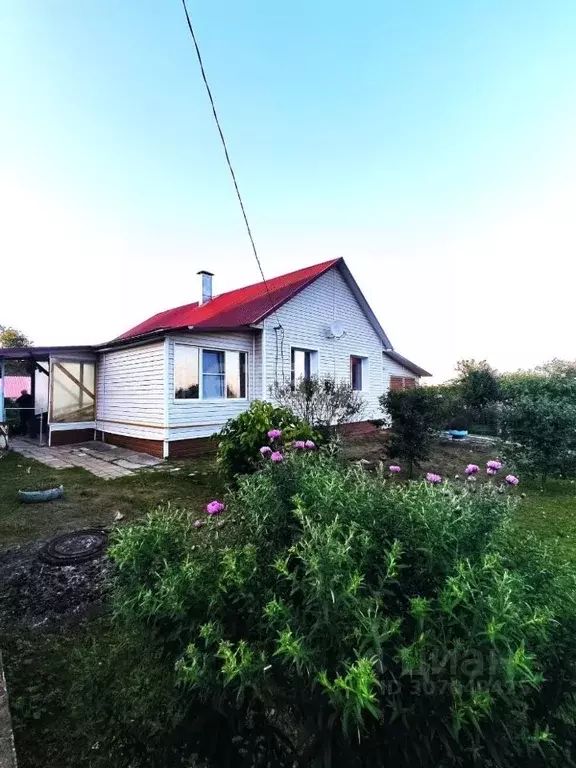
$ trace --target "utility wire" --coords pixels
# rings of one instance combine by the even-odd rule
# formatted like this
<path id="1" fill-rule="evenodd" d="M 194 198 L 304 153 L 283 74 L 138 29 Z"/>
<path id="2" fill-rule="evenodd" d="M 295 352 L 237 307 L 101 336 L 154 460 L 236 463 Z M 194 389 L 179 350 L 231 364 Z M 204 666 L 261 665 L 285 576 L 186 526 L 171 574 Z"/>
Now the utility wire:
<path id="1" fill-rule="evenodd" d="M 201 54 L 194 30 L 191 21 L 187 6 L 186 0 L 182 0 L 182 4 L 184 11 L 188 28 L 192 38 L 205 87 L 211 106 L 213 115 L 221 141 L 227 163 L 242 213 L 245 224 L 255 258 L 270 302 L 271 308 L 275 315 L 279 327 L 282 327 L 267 283 L 252 233 L 234 170 L 230 158 L 225 138 L 221 127 L 212 93 L 207 78 Z"/>

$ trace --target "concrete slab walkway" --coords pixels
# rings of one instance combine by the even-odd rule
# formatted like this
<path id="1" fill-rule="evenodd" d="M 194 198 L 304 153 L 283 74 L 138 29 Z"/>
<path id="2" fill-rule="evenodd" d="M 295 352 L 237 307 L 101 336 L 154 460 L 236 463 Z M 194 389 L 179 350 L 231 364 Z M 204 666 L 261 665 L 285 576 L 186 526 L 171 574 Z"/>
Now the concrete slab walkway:
<path id="1" fill-rule="evenodd" d="M 163 463 L 163 460 L 149 455 L 99 442 L 92 442 L 72 445 L 47 447 L 38 445 L 33 442 L 21 438 L 15 437 L 10 439 L 10 448 L 25 457 L 33 459 L 56 470 L 77 467 L 83 468 L 100 478 L 110 479 L 132 475 L 143 468 L 150 467 Z"/>

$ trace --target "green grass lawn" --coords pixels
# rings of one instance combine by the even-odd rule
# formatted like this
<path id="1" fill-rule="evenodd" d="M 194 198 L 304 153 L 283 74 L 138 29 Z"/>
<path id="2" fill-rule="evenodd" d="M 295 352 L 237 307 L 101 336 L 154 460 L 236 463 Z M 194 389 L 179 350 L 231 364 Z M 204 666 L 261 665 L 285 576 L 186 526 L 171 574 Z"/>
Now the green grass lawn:
<path id="1" fill-rule="evenodd" d="M 108 527 L 113 525 L 116 511 L 124 516 L 123 522 L 130 522 L 140 517 L 150 508 L 164 501 L 194 511 L 199 509 L 222 490 L 222 483 L 215 469 L 214 458 L 209 458 L 183 462 L 172 462 L 167 466 L 174 471 L 146 469 L 134 475 L 108 480 L 98 478 L 82 468 L 55 470 L 11 451 L 0 462 L 0 550 L 67 531 L 88 527 Z M 18 489 L 52 482 L 56 485 L 63 484 L 65 492 L 62 499 L 39 504 L 22 504 L 18 498 Z"/>

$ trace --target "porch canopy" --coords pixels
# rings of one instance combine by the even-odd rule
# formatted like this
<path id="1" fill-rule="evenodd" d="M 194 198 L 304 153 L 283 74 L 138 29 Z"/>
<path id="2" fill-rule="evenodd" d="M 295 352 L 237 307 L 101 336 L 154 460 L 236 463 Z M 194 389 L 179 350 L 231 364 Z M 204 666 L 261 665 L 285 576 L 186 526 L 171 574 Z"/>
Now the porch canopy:
<path id="1" fill-rule="evenodd" d="M 60 431 L 95 428 L 96 354 L 95 347 L 79 346 L 0 348 L 0 424 L 7 424 L 16 431 L 20 431 L 30 437 L 40 437 L 40 443 L 45 437 L 50 445 L 53 433 Z M 14 373 L 20 377 L 20 382 L 24 381 L 24 395 L 22 399 L 6 397 L 7 379 Z"/>

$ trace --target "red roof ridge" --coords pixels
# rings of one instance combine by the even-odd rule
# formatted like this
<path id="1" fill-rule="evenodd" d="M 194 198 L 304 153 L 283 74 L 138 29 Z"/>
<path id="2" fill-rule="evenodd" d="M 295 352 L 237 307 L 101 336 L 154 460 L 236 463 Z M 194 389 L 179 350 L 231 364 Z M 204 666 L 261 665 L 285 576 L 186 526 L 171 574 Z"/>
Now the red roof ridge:
<path id="1" fill-rule="evenodd" d="M 235 328 L 246 327 L 260 322 L 325 272 L 344 259 L 336 258 L 282 275 L 255 283 L 214 296 L 211 300 L 203 304 L 195 302 L 159 312 L 118 337 L 118 339 L 126 339 L 164 330 L 174 330 L 189 327 L 231 330 Z"/>

